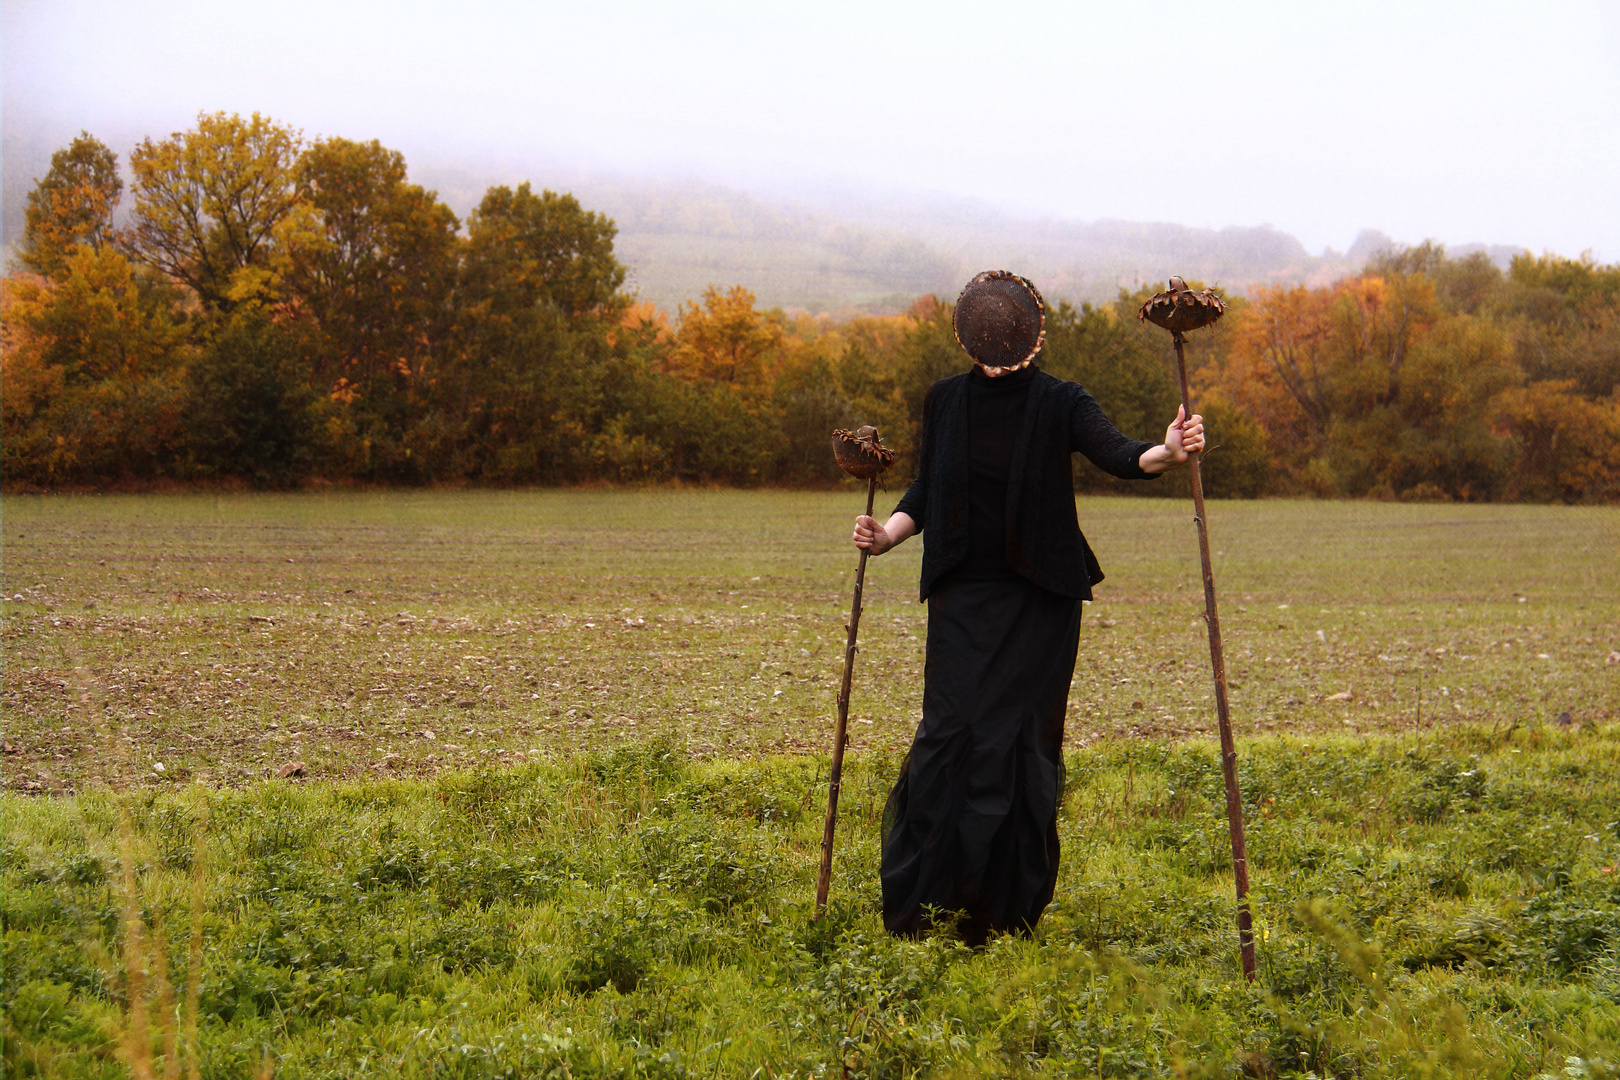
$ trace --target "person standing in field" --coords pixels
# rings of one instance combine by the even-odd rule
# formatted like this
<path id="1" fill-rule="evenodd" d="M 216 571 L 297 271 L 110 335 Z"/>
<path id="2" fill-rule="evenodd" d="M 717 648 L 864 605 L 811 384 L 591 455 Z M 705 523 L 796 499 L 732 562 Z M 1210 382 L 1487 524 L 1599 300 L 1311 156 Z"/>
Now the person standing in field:
<path id="1" fill-rule="evenodd" d="M 885 810 L 881 876 L 885 925 L 893 934 L 919 935 L 933 915 L 962 916 L 957 928 L 969 945 L 980 945 L 993 933 L 1032 929 L 1054 894 L 1059 856 L 1057 809 L 1064 782 L 1062 743 L 1067 700 L 1076 660 L 1082 605 L 1104 574 L 1078 526 L 1071 454 L 1077 451 L 1114 476 L 1143 480 L 1177 467 L 1204 447 L 1202 417 L 1179 411 L 1160 445 L 1132 439 L 1119 432 L 1084 388 L 1042 372 L 1036 363 L 1044 337 L 1044 303 L 1032 283 L 1008 271 L 989 271 L 972 278 L 958 299 L 953 321 L 957 339 L 974 363 L 970 371 L 935 382 L 925 400 L 918 473 L 886 523 L 862 514 L 856 520 L 853 542 L 879 556 L 915 534 L 925 534 L 920 593 L 928 608 L 922 718 Z"/>

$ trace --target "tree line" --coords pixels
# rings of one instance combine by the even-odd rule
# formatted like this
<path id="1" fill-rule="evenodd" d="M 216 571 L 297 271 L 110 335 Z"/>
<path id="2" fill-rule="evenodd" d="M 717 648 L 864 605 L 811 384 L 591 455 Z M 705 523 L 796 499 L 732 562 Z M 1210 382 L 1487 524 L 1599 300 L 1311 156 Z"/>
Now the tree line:
<path id="1" fill-rule="evenodd" d="M 374 142 L 314 139 L 264 117 L 214 113 L 166 139 L 142 141 L 129 155 L 127 192 L 114 153 L 86 133 L 58 152 L 28 198 L 24 245 L 2 284 L 4 473 L 8 490 L 223 484 L 277 487 L 326 482 L 396 485 L 646 483 L 815 486 L 839 482 L 827 443 L 831 429 L 873 422 L 901 455 L 894 483 L 911 474 L 923 397 L 933 380 L 965 369 L 947 303 L 925 295 L 903 314 L 843 321 L 758 308 L 746 287 L 712 288 L 671 314 L 635 300 L 614 252 L 614 223 L 563 193 L 494 186 L 463 222 L 430 191 L 410 182 L 403 156 Z M 1456 259 L 1431 243 L 1380 255 L 1361 273 L 1328 286 L 1263 288 L 1231 301 L 1226 319 L 1192 338 L 1193 383 L 1215 445 L 1205 466 L 1211 495 L 1303 494 L 1419 499 L 1604 501 L 1620 494 L 1620 267 L 1551 256 L 1518 258 L 1505 273 L 1482 255 Z M 1147 291 L 1102 306 L 1054 307 L 1041 365 L 1088 387 L 1126 433 L 1157 441 L 1178 403 L 1168 335 L 1133 318 Z M 1079 489 L 1180 494 L 1186 479 L 1128 487 L 1080 463 Z"/>

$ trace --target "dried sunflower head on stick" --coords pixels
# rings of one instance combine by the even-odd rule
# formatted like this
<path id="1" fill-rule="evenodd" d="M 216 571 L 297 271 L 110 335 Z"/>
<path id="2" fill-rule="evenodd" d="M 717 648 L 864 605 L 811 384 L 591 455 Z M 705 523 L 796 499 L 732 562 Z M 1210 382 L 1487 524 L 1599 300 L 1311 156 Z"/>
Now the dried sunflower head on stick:
<path id="1" fill-rule="evenodd" d="M 836 461 L 845 472 L 860 479 L 873 479 L 888 469 L 895 461 L 895 451 L 881 444 L 877 429 L 869 424 L 852 431 L 840 429 L 832 434 L 832 445 Z"/>
<path id="2" fill-rule="evenodd" d="M 1179 335 L 1215 323 L 1225 312 L 1225 302 L 1211 290 L 1196 292 L 1189 288 L 1181 277 L 1172 275 L 1169 279 L 1167 291 L 1155 294 L 1143 305 L 1138 314 L 1139 319 L 1149 321 Z"/>

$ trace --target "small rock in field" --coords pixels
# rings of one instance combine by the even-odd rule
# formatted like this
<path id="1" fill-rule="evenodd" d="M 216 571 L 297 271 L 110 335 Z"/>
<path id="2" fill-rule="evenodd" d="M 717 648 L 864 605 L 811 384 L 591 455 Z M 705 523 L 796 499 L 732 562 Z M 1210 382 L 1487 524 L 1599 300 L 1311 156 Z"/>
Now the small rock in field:
<path id="1" fill-rule="evenodd" d="M 1132 710 L 1140 710 L 1145 707 L 1145 703 L 1141 700 L 1134 700 L 1131 705 Z"/>
<path id="2" fill-rule="evenodd" d="M 476 706 L 476 701 L 472 699 L 461 699 L 456 702 L 457 708 L 469 709 Z"/>
<path id="3" fill-rule="evenodd" d="M 1607 663 L 1612 665 L 1616 664 L 1620 664 L 1620 651 L 1611 651 L 1607 658 Z"/>
<path id="4" fill-rule="evenodd" d="M 1573 725 L 1574 721 L 1570 712 L 1566 710 L 1560 713 L 1557 717 L 1555 722 L 1559 725 L 1565 727 L 1569 727 Z"/>
<path id="5" fill-rule="evenodd" d="M 275 775 L 279 778 L 302 777 L 306 774 L 306 763 L 302 761 L 292 761 L 285 764 L 278 769 Z"/>
<path id="6" fill-rule="evenodd" d="M 1329 696 L 1326 700 L 1331 701 L 1349 701 L 1354 699 L 1354 691 L 1344 691 Z"/>
<path id="7" fill-rule="evenodd" d="M 18 752 L 14 746 L 8 742 L 0 742 L 0 753 L 9 754 L 14 754 Z"/>
<path id="8" fill-rule="evenodd" d="M 160 762 L 153 763 L 153 771 L 159 774 L 165 773 L 166 769 L 164 763 Z"/>
<path id="9" fill-rule="evenodd" d="M 436 739 L 436 734 L 430 728 L 429 730 L 425 730 L 420 733 L 421 737 L 430 740 Z"/>

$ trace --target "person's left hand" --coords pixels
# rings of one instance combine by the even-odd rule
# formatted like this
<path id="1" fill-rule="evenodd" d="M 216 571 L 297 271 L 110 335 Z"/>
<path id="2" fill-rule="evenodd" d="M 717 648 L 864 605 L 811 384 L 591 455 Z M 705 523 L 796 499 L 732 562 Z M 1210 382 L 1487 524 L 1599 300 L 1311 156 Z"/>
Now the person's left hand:
<path id="1" fill-rule="evenodd" d="M 1178 413 L 1176 418 L 1167 429 L 1164 445 L 1172 457 L 1178 464 L 1187 462 L 1190 454 L 1203 452 L 1205 446 L 1203 420 L 1201 414 L 1194 414 L 1190 419 L 1186 418 L 1184 407 L 1178 407 Z"/>

